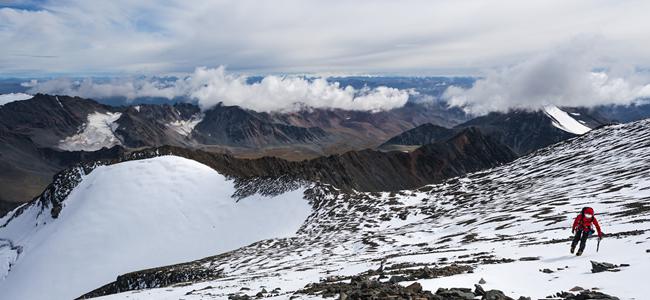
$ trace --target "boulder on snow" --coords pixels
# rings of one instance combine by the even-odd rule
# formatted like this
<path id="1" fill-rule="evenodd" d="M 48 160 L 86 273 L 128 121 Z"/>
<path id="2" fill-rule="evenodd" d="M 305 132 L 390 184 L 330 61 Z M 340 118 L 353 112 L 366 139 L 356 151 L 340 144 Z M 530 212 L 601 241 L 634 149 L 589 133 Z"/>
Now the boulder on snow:
<path id="1" fill-rule="evenodd" d="M 619 270 L 617 265 L 605 262 L 601 262 L 591 261 L 592 267 L 591 271 L 594 273 L 602 272 L 607 271 L 614 272 L 621 271 Z"/>
<path id="2" fill-rule="evenodd" d="M 406 290 L 411 292 L 414 293 L 418 293 L 422 291 L 422 287 L 420 283 L 416 282 L 413 283 L 405 288 Z"/>
<path id="3" fill-rule="evenodd" d="M 498 290 L 489 290 L 488 292 L 487 290 L 481 299 L 482 300 L 514 300 L 514 299 L 505 295 L 502 291 Z"/>
<path id="4" fill-rule="evenodd" d="M 475 288 L 474 292 L 475 296 L 481 296 L 485 295 L 485 291 L 480 284 L 475 284 Z"/>
<path id="5" fill-rule="evenodd" d="M 540 260 L 540 257 L 538 256 L 536 257 L 522 257 L 518 260 L 523 261 L 535 261 Z"/>
<path id="6" fill-rule="evenodd" d="M 486 282 L 482 277 L 479 281 L 479 284 L 485 284 Z"/>
<path id="7" fill-rule="evenodd" d="M 591 291 L 583 291 L 579 293 L 580 294 L 570 296 L 565 298 L 565 300 L 621 300 L 617 297 L 612 296 L 602 293 L 603 292 Z"/>
<path id="8" fill-rule="evenodd" d="M 404 281 L 408 281 L 408 278 L 404 277 L 406 276 L 398 275 L 393 275 L 395 276 L 391 276 L 389 280 L 390 283 L 398 283 Z"/>
<path id="9" fill-rule="evenodd" d="M 471 289 L 465 288 L 454 288 L 448 289 L 444 288 L 440 288 L 436 291 L 435 295 L 442 297 L 443 299 L 464 300 L 473 300 L 475 297 L 474 293 L 472 293 Z"/>

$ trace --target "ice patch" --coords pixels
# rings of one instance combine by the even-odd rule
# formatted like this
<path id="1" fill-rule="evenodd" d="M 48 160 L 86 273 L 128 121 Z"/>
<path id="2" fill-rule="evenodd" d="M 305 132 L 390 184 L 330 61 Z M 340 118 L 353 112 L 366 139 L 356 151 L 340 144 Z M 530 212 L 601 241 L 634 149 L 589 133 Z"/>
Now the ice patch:
<path id="1" fill-rule="evenodd" d="M 133 107 L 135 108 L 134 109 L 138 112 L 140 112 L 140 108 L 142 108 L 138 105 Z"/>
<path id="2" fill-rule="evenodd" d="M 113 146 L 121 144 L 120 140 L 115 136 L 114 132 L 120 125 L 115 122 L 120 118 L 121 113 L 110 113 L 112 112 L 102 113 L 96 112 L 88 115 L 88 120 L 83 131 L 75 135 L 66 138 L 60 141 L 58 148 L 67 151 L 94 151 L 99 150 L 105 147 L 109 148 Z"/>
<path id="3" fill-rule="evenodd" d="M 582 124 L 569 115 L 569 114 L 555 106 L 545 106 L 544 111 L 552 120 L 552 124 L 556 127 L 567 132 L 572 133 L 577 135 L 581 135 L 591 130 L 592 129 Z"/>
<path id="4" fill-rule="evenodd" d="M 177 120 L 166 125 L 181 135 L 185 136 L 189 136 L 197 124 L 201 122 L 204 116 L 200 115 L 196 115 L 191 118 L 192 119 L 186 120 Z"/>
<path id="5" fill-rule="evenodd" d="M 33 96 L 28 94 L 22 93 L 10 93 L 8 94 L 0 94 L 0 106 L 11 102 L 25 100 L 33 98 Z"/>

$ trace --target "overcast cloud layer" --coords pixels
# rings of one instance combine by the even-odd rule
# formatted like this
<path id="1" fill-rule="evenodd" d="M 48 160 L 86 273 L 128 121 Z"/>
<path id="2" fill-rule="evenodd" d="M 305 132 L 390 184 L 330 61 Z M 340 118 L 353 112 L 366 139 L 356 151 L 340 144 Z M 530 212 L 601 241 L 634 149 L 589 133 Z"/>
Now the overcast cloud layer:
<path id="1" fill-rule="evenodd" d="M 599 34 L 611 42 L 605 45 L 609 54 L 625 61 L 648 66 L 650 59 L 646 52 L 650 47 L 649 1 L 595 1 L 587 0 L 567 1 L 559 0 L 541 1 L 415 0 L 399 1 L 385 0 L 333 1 L 311 0 L 280 0 L 266 1 L 238 0 L 92 1 L 84 0 L 30 1 L 0 0 L 0 36 L 0 75 L 87 74 L 190 72 L 196 67 L 226 65 L 231 71 L 255 73 L 278 72 L 326 72 L 435 74 L 475 72 L 484 68 L 511 64 L 527 56 L 582 34 Z"/>

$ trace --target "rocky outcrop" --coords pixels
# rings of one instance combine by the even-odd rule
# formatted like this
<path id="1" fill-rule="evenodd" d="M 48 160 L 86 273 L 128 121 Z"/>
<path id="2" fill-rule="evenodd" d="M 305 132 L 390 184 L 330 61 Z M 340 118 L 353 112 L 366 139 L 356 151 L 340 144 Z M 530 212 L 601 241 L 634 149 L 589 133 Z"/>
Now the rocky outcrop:
<path id="1" fill-rule="evenodd" d="M 547 297 L 550 298 L 554 298 L 566 300 L 619 300 L 619 298 L 614 296 L 609 295 L 598 291 L 587 290 L 583 290 L 576 294 L 569 292 L 560 292 Z"/>
<path id="2" fill-rule="evenodd" d="M 302 294 L 312 296 L 319 296 L 324 298 L 337 296 L 341 299 L 417 299 L 440 300 L 473 300 L 480 296 L 482 300 L 513 300 L 513 298 L 506 296 L 501 290 L 493 290 L 485 291 L 477 285 L 477 289 L 473 291 L 469 288 L 438 288 L 435 293 L 423 289 L 422 285 L 417 282 L 404 286 L 391 282 L 387 282 L 372 280 L 362 276 L 352 276 L 349 283 L 346 281 L 327 281 L 310 284 L 295 293 L 297 295 Z"/>
<path id="3" fill-rule="evenodd" d="M 222 270 L 216 270 L 209 268 L 203 268 L 200 261 L 193 262 L 158 268 L 154 268 L 125 274 L 117 277 L 116 281 L 108 284 L 81 296 L 76 299 L 88 299 L 130 290 L 152 288 L 162 287 L 184 282 L 196 282 L 216 279 L 222 277 Z"/>

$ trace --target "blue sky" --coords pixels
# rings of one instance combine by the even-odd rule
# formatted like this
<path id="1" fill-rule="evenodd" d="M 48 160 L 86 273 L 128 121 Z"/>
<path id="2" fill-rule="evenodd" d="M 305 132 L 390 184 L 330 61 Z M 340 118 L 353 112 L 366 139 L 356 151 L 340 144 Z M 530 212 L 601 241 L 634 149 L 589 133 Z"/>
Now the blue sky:
<path id="1" fill-rule="evenodd" d="M 417 1 L 360 0 L 356 1 L 275 0 L 271 1 L 224 0 L 106 1 L 79 0 L 39 1 L 0 0 L 0 77 L 16 76 L 29 77 L 57 75 L 75 76 L 96 75 L 155 74 L 193 71 L 197 67 L 227 66 L 229 71 L 258 74 L 283 73 L 356 74 L 476 74 L 488 69 L 508 66 L 581 37 L 595 37 L 599 42 L 598 51 L 603 61 L 645 67 L 650 65 L 645 49 L 650 48 L 650 23 L 646 15 L 650 8 L 648 1 Z"/>

